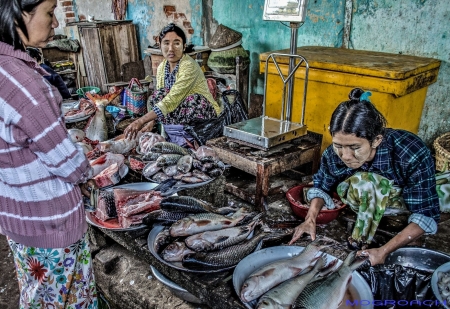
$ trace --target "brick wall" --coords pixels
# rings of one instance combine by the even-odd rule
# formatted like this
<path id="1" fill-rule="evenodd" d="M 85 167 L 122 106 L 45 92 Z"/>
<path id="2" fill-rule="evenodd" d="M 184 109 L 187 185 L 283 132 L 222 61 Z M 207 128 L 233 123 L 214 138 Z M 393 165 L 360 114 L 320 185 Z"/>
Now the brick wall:
<path id="1" fill-rule="evenodd" d="M 169 22 L 173 22 L 177 25 L 183 28 L 187 33 L 192 35 L 194 32 L 194 30 L 189 20 L 187 20 L 186 14 L 182 12 L 177 11 L 175 6 L 173 5 L 164 5 L 163 8 L 165 14 L 167 19 Z M 158 44 L 159 40 L 159 39 L 158 35 L 152 37 Z"/>
<path id="2" fill-rule="evenodd" d="M 73 1 L 63 0 L 59 0 L 59 5 L 62 9 L 64 16 L 64 21 L 66 24 L 71 22 L 75 22 L 76 21 L 73 3 Z"/>

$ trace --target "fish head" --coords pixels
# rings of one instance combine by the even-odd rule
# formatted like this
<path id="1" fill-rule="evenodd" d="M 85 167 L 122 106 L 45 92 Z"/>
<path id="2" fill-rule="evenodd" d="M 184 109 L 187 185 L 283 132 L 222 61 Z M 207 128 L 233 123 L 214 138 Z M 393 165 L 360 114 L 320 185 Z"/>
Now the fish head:
<path id="1" fill-rule="evenodd" d="M 262 297 L 257 304 L 256 309 L 288 309 L 291 307 L 289 306 L 284 306 L 271 298 L 267 297 Z"/>
<path id="2" fill-rule="evenodd" d="M 161 254 L 162 258 L 166 261 L 174 262 L 175 261 L 181 261 L 186 253 L 186 249 L 187 249 L 184 243 L 182 242 L 175 242 L 170 244 L 163 250 Z"/>
<path id="3" fill-rule="evenodd" d="M 253 276 L 245 280 L 245 281 L 241 289 L 241 292 L 240 297 L 243 302 L 249 302 L 259 297 L 264 291 L 261 291 L 261 283 L 262 281 L 263 283 L 266 278 L 263 276 Z"/>
<path id="4" fill-rule="evenodd" d="M 174 223 L 172 225 L 170 228 L 170 234 L 172 237 L 185 236 L 184 232 L 186 232 L 191 223 L 192 220 L 188 217 L 184 217 L 186 218 L 181 219 Z"/>

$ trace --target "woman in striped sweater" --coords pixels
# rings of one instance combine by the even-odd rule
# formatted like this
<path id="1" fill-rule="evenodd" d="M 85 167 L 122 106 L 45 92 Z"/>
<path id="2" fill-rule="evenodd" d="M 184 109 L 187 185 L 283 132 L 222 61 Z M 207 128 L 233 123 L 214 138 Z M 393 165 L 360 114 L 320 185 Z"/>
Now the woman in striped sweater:
<path id="1" fill-rule="evenodd" d="M 43 77 L 49 74 L 37 64 L 25 51 L 27 47 L 44 47 L 54 34 L 54 29 L 59 25 L 54 13 L 58 0 L 1 0 L 0 5 L 0 191 L 0 230 L 6 235 L 14 257 L 20 289 L 20 309 L 40 306 L 47 308 L 97 308 L 97 300 L 89 246 L 86 236 L 87 227 L 81 193 L 88 196 L 95 184 L 90 178 L 92 173 L 90 165 L 81 148 L 76 147 L 69 139 L 60 108 L 62 98 L 57 89 Z"/>

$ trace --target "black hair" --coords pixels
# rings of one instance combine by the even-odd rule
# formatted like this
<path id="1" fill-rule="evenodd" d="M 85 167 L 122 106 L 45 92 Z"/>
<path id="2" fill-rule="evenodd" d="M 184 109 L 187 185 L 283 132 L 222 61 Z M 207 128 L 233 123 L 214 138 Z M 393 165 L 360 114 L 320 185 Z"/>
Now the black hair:
<path id="1" fill-rule="evenodd" d="M 175 32 L 178 36 L 182 38 L 183 46 L 186 44 L 186 35 L 182 29 L 173 23 L 170 23 L 162 29 L 159 35 L 159 43 L 161 44 L 162 41 L 166 34 L 170 32 Z"/>
<path id="2" fill-rule="evenodd" d="M 359 88 L 354 88 L 349 94 L 349 100 L 339 104 L 332 114 L 330 125 L 330 133 L 333 135 L 340 132 L 344 134 L 354 134 L 358 137 L 367 139 L 371 144 L 379 134 L 383 136 L 386 125 L 386 119 L 375 107 L 365 95 L 363 99 L 360 97 L 366 92 Z"/>
<path id="3" fill-rule="evenodd" d="M 39 63 L 42 62 L 42 54 L 38 48 L 31 47 L 27 47 L 26 50 L 27 53 Z"/>
<path id="4" fill-rule="evenodd" d="M 15 49 L 19 49 L 25 52 L 25 48 L 18 32 L 17 27 L 21 30 L 25 37 L 28 38 L 28 34 L 25 23 L 23 19 L 23 13 L 33 14 L 37 6 L 46 0 L 0 0 L 0 41 L 13 46 Z"/>

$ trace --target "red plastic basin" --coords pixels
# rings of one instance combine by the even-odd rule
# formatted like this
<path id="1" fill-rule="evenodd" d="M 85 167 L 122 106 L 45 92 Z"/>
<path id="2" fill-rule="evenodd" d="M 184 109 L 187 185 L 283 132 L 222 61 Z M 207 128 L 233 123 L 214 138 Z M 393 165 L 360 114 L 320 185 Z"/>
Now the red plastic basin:
<path id="1" fill-rule="evenodd" d="M 290 204 L 292 210 L 295 215 L 303 219 L 305 218 L 308 211 L 309 207 L 304 200 L 303 195 L 303 187 L 312 187 L 312 185 L 300 185 L 294 187 L 290 189 L 286 192 L 286 196 Z M 332 221 L 337 218 L 340 212 L 344 209 L 346 205 L 344 203 L 341 207 L 334 209 L 330 210 L 326 209 L 320 211 L 316 219 L 316 224 L 326 224 Z M 335 193 L 333 193 L 333 198 L 341 201 L 340 197 Z"/>

